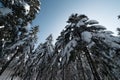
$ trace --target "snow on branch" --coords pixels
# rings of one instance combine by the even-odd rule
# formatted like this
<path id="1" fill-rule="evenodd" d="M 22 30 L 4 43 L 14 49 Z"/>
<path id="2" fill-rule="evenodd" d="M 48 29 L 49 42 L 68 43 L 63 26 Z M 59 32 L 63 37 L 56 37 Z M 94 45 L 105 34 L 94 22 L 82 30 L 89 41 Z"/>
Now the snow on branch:
<path id="1" fill-rule="evenodd" d="M 4 26 L 0 26 L 0 29 L 6 27 Z"/>
<path id="2" fill-rule="evenodd" d="M 91 32 L 85 31 L 81 33 L 81 39 L 87 43 L 90 43 L 91 41 L 92 36 Z"/>
<path id="3" fill-rule="evenodd" d="M 95 20 L 90 20 L 85 23 L 90 25 L 93 24 L 98 24 L 99 22 Z"/>
<path id="4" fill-rule="evenodd" d="M 27 15 L 30 11 L 30 5 L 28 5 L 28 4 L 24 2 L 23 5 L 23 6 L 25 10 L 25 15 Z"/>
<path id="5" fill-rule="evenodd" d="M 23 42 L 22 40 L 15 43 L 15 44 L 9 47 L 6 48 L 11 50 L 16 48 L 16 47 L 24 44 L 24 40 Z"/>
<path id="6" fill-rule="evenodd" d="M 89 28 L 97 30 L 105 30 L 106 28 L 104 26 L 100 25 L 93 25 Z"/>

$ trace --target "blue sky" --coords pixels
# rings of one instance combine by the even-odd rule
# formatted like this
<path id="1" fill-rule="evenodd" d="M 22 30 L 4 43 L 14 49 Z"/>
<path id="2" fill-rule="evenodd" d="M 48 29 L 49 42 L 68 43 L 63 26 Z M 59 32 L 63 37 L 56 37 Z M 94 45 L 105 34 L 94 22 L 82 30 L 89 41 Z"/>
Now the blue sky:
<path id="1" fill-rule="evenodd" d="M 39 40 L 37 41 L 42 42 L 44 42 L 47 36 L 49 36 L 49 34 L 53 34 L 54 40 L 55 42 L 55 40 L 62 30 L 62 28 L 63 30 L 66 24 L 67 26 L 66 20 L 67 22 L 68 17 L 73 13 L 83 14 L 87 15 L 90 19 L 93 19 L 99 21 L 99 25 L 100 24 L 104 26 L 109 30 L 113 31 L 116 35 L 117 33 L 116 28 L 119 27 L 120 27 L 120 22 L 117 18 L 117 17 L 120 13 L 120 0 L 41 0 L 41 9 L 40 13 L 39 13 L 34 21 L 33 20 L 33 25 L 39 25 L 40 27 L 40 32 L 38 34 Z"/>

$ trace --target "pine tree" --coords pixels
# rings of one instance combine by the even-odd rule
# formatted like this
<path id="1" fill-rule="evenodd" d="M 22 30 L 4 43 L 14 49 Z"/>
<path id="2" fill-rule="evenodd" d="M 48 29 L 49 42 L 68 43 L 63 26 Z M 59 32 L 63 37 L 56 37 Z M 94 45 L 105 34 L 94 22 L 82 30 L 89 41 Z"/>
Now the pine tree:
<path id="1" fill-rule="evenodd" d="M 23 80 L 119 80 L 120 78 L 120 65 L 119 61 L 120 55 L 120 37 L 116 36 L 113 36 L 111 31 L 107 31 L 105 27 L 97 24 L 99 23 L 99 22 L 95 20 L 89 20 L 89 18 L 85 15 L 72 14 L 69 18 L 67 22 L 68 24 L 57 39 L 57 41 L 54 46 L 52 43 L 52 35 L 48 36 L 45 43 L 40 43 L 40 44 L 34 51 L 34 43 L 36 42 L 37 38 L 38 26 L 28 28 L 28 24 L 30 24 L 35 17 L 37 12 L 39 11 L 39 7 L 40 5 L 39 0 L 3 0 L 1 1 L 0 2 L 0 53 L 0 67 L 2 67 L 0 71 L 0 75 L 8 68 L 12 69 L 14 71 L 11 76 L 11 80 L 14 80 L 15 77 L 18 76 Z M 119 32 L 119 27 L 118 30 Z"/>
<path id="2" fill-rule="evenodd" d="M 5 69 L 14 65 L 13 69 L 14 68 L 19 68 L 15 65 L 23 63 L 25 66 L 26 60 L 27 58 L 25 57 L 30 57 L 34 48 L 34 44 L 37 39 L 36 34 L 38 30 L 38 26 L 36 26 L 32 28 L 31 26 L 29 27 L 28 25 L 32 23 L 32 21 L 35 17 L 37 12 L 38 12 L 40 8 L 39 9 L 40 4 L 39 0 L 29 0 L 31 1 L 25 0 L 2 0 L 0 2 L 2 6 L 1 8 L 0 6 L 0 57 L 1 55 L 0 60 L 1 60 L 0 62 L 4 62 L 1 64 L 3 65 L 1 70 L 0 72 L 0 76 L 5 70 Z M 23 68 L 24 68 L 23 64 L 22 67 Z"/>
<path id="3" fill-rule="evenodd" d="M 119 38 L 112 35 L 112 32 L 111 31 L 105 31 L 106 28 L 104 27 L 105 26 L 97 25 L 99 23 L 96 20 L 89 20 L 89 18 L 87 16 L 84 15 L 72 14 L 67 22 L 70 23 L 65 27 L 65 29 L 61 32 L 61 35 L 58 37 L 58 39 L 57 39 L 56 48 L 58 52 L 62 53 L 60 54 L 61 57 L 60 57 L 60 59 L 63 59 L 61 60 L 61 65 L 62 65 L 63 71 L 62 71 L 63 73 L 62 73 L 63 74 L 63 80 L 65 80 L 69 78 L 67 76 L 69 74 L 72 76 L 70 77 L 71 80 L 73 78 L 73 79 L 84 80 L 84 79 L 91 79 L 92 80 L 94 78 L 95 80 L 101 80 L 102 79 L 116 80 L 119 79 L 119 76 L 117 75 L 115 75 L 120 73 L 116 73 L 116 71 L 118 72 L 117 70 L 116 71 L 113 70 L 118 69 L 119 70 L 119 64 L 117 62 L 114 62 L 114 59 L 113 58 L 116 55 L 116 52 L 117 50 L 120 49 L 120 45 L 118 43 L 120 40 Z M 83 77 L 80 77 L 78 78 L 78 76 L 81 76 L 81 75 L 79 75 L 77 73 L 73 73 L 77 71 L 80 71 L 81 69 L 84 69 L 82 70 L 82 73 L 81 72 L 77 72 L 80 73 L 84 75 Z M 74 67 L 77 67 L 77 70 L 75 70 L 76 68 L 75 69 L 74 68 L 69 68 L 70 65 L 74 64 Z M 78 66 L 81 66 L 81 69 L 80 69 L 80 67 L 77 67 L 78 65 L 77 65 L 78 64 L 77 61 L 79 62 L 79 64 L 82 64 Z M 70 70 L 75 70 L 76 71 L 70 72 Z M 69 72 L 67 72 L 67 70 L 69 68 Z M 69 65 L 68 67 L 65 66 Z M 76 76 L 74 76 L 76 74 Z M 87 62 L 86 61 L 87 60 Z"/>
<path id="4" fill-rule="evenodd" d="M 52 43 L 52 35 L 49 35 L 51 36 L 47 36 L 49 37 L 47 38 L 45 43 L 40 43 L 38 47 L 36 48 L 31 57 L 27 60 L 28 62 L 27 61 L 28 66 L 26 70 L 25 68 L 26 71 L 23 72 L 25 72 L 23 76 L 22 75 L 23 80 L 36 80 L 43 79 L 41 80 L 49 79 L 49 77 L 48 75 L 51 75 L 48 73 L 48 69 L 46 68 L 50 67 L 47 65 L 51 65 L 50 62 L 53 56 L 54 51 L 54 47 Z M 47 75 L 48 77 L 46 77 Z"/>

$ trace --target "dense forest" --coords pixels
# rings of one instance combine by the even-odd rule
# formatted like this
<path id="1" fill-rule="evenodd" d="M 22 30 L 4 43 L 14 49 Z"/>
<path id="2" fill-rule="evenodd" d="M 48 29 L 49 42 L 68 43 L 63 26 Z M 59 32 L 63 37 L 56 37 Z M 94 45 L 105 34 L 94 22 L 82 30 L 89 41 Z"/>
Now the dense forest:
<path id="1" fill-rule="evenodd" d="M 89 19 L 87 15 L 75 13 L 76 14 L 71 14 L 68 19 L 65 27 L 61 32 L 57 39 L 56 40 L 55 44 L 53 46 L 53 39 L 52 34 L 49 35 L 44 43 L 41 43 L 35 48 L 37 42 L 37 38 L 38 38 L 37 34 L 39 30 L 39 26 L 28 26 L 36 17 L 37 13 L 39 13 L 41 4 L 39 0 L 0 0 L 0 80 L 120 80 L 120 28 L 117 28 L 118 34 L 117 36 L 114 36 L 112 31 L 108 31 L 103 25 L 100 25 L 98 21 Z M 117 17 L 120 18 L 120 16 Z"/>

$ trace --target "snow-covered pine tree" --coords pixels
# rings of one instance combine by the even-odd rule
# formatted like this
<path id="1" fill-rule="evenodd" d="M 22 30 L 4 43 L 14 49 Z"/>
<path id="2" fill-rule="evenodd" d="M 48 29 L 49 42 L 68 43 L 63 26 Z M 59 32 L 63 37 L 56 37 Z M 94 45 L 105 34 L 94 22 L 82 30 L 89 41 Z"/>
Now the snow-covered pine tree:
<path id="1" fill-rule="evenodd" d="M 52 75 L 51 76 L 49 70 L 51 70 L 47 68 L 51 67 L 48 65 L 51 65 L 51 59 L 53 58 L 54 48 L 54 47 L 52 43 L 52 35 L 49 35 L 51 36 L 47 36 L 49 37 L 47 38 L 45 43 L 40 43 L 38 47 L 37 47 L 33 53 L 31 58 L 29 58 L 28 66 L 26 70 L 27 70 L 24 76 L 23 75 L 23 80 L 41 80 L 39 79 L 44 80 L 49 80 L 49 79 Z"/>
<path id="2" fill-rule="evenodd" d="M 21 77 L 23 80 L 24 80 L 24 77 L 26 77 L 26 73 L 30 72 L 29 71 L 28 69 L 31 63 L 32 63 L 31 59 L 32 60 L 34 54 L 33 53 L 34 45 L 36 41 L 37 37 L 37 34 L 36 34 L 38 31 L 38 26 L 36 26 L 31 29 L 29 34 L 30 36 L 24 45 L 23 50 L 21 53 L 19 52 L 20 55 L 19 55 L 12 61 L 10 65 L 11 65 L 10 68 L 11 66 L 14 72 L 12 75 L 12 79 L 13 78 L 17 76 Z M 27 77 L 30 77 L 30 75 L 28 76 L 27 74 Z"/>
<path id="3" fill-rule="evenodd" d="M 73 79 L 78 80 L 85 80 L 89 79 L 92 80 L 100 80 L 102 79 L 107 80 L 105 79 L 112 80 L 118 80 L 119 78 L 119 69 L 120 64 L 118 64 L 117 60 L 114 59 L 115 55 L 117 54 L 116 52 L 119 48 L 120 50 L 120 44 L 117 43 L 120 41 L 120 38 L 113 36 L 111 31 L 106 31 L 104 26 L 98 25 L 98 21 L 94 20 L 89 20 L 89 18 L 88 17 L 84 15 L 72 14 L 67 22 L 69 23 L 61 33 L 61 34 L 58 38 L 56 44 L 56 48 L 55 48 L 60 54 L 58 55 L 62 57 L 58 58 L 60 59 L 62 69 L 61 74 L 63 75 L 62 78 L 64 80 L 69 80 Z"/>
<path id="4" fill-rule="evenodd" d="M 0 62 L 1 62 L 3 67 L 2 68 L 0 72 L 0 76 L 9 65 L 12 61 L 15 63 L 16 59 L 19 60 L 23 55 L 24 57 L 24 62 L 26 59 L 26 55 L 29 55 L 32 51 L 34 48 L 34 42 L 36 38 L 36 33 L 38 29 L 38 26 L 36 26 L 32 28 L 29 25 L 35 17 L 37 12 L 40 10 L 40 4 L 39 0 L 0 0 L 0 57 Z M 11 64 L 11 65 L 15 65 L 15 64 Z M 23 58 L 21 61 L 22 62 Z M 13 66 L 15 67 L 17 66 Z"/>

